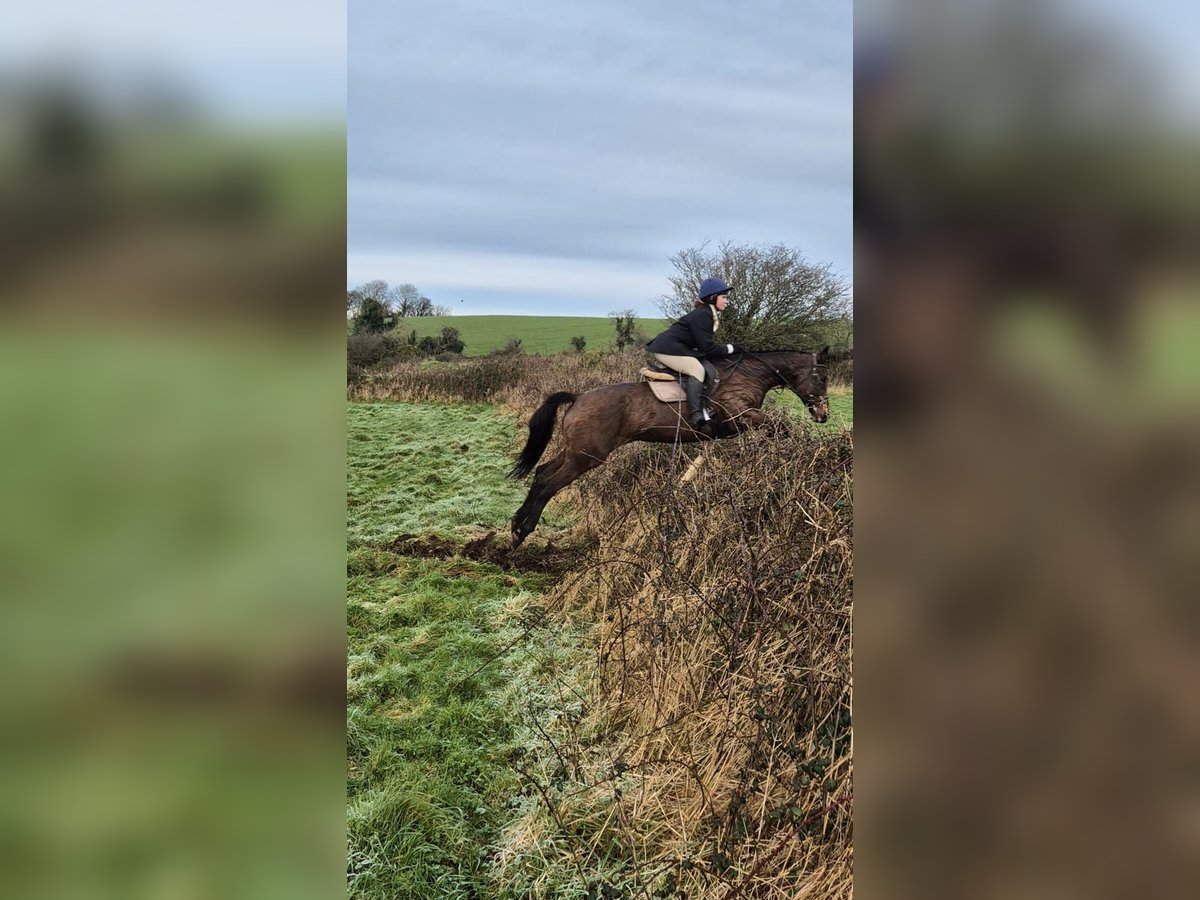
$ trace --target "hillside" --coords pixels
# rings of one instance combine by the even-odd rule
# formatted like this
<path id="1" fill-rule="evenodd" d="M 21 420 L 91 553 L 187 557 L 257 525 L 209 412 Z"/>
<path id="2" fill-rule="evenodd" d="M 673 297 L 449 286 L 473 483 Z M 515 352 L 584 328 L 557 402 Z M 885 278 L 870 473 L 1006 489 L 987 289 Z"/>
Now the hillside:
<path id="1" fill-rule="evenodd" d="M 587 350 L 598 350 L 613 346 L 615 335 L 614 323 L 606 317 L 494 316 L 466 316 L 420 317 L 404 320 L 399 329 L 404 333 L 416 329 L 418 336 L 436 335 L 446 326 L 458 328 L 465 343 L 465 356 L 478 356 L 503 347 L 510 338 L 520 338 L 525 352 L 536 354 L 558 353 L 571 349 L 571 337 L 581 335 L 585 338 Z M 667 325 L 667 319 L 637 319 L 638 327 L 650 338 Z"/>

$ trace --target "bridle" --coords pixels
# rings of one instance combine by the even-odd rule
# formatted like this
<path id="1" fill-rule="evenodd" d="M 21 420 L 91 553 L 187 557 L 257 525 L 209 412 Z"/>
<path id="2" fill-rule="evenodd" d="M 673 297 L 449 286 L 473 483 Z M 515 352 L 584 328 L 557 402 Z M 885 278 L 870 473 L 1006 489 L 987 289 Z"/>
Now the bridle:
<path id="1" fill-rule="evenodd" d="M 798 397 L 812 413 L 821 400 L 811 400 L 804 396 L 787 378 L 783 373 L 768 361 L 752 351 L 741 351 L 746 355 L 753 357 L 773 371 L 780 382 L 774 386 L 786 387 Z M 812 353 L 814 359 L 812 370 L 826 367 L 817 362 L 817 354 Z"/>

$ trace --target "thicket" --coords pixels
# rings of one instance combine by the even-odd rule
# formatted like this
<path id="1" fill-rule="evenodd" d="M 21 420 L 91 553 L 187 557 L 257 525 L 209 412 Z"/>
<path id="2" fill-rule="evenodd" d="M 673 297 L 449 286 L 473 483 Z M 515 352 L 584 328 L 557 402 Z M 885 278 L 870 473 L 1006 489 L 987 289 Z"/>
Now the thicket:
<path id="1" fill-rule="evenodd" d="M 444 327 L 438 336 L 425 336 L 418 338 L 415 328 L 406 333 L 395 330 L 382 332 L 368 331 L 347 335 L 347 381 L 352 384 L 361 381 L 370 370 L 409 361 L 431 357 L 447 360 L 461 355 L 465 347 L 458 328 Z"/>
<path id="2" fill-rule="evenodd" d="M 851 627 L 852 593 L 852 434 L 821 436 L 779 417 L 769 429 L 698 451 L 639 445 L 627 449 L 579 483 L 576 502 L 592 552 L 548 600 L 563 615 L 583 614 L 600 625 L 594 670 L 549 723 L 542 709 L 527 711 L 536 741 L 514 760 L 530 801 L 505 831 L 499 879 L 513 896 L 553 896 L 552 884 L 584 878 L 589 896 L 724 898 L 849 897 L 852 883 L 852 746 Z"/>

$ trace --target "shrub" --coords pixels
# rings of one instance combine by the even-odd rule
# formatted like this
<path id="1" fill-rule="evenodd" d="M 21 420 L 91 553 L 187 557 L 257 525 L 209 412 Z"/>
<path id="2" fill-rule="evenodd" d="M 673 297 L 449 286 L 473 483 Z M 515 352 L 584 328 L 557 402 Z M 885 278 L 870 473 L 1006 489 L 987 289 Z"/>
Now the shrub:
<path id="1" fill-rule="evenodd" d="M 576 352 L 582 353 L 586 346 L 586 339 L 582 336 L 575 336 L 570 339 L 570 342 Z"/>
<path id="2" fill-rule="evenodd" d="M 388 309 L 384 304 L 373 298 L 364 298 L 359 305 L 359 312 L 354 318 L 354 333 L 359 334 L 376 334 L 385 330 L 391 320 Z"/>
<path id="3" fill-rule="evenodd" d="M 635 341 L 635 314 L 633 310 L 626 309 L 618 312 L 610 312 L 609 316 L 613 319 L 616 334 L 615 343 L 618 351 L 624 350 L 626 346 L 632 345 Z"/>
<path id="4" fill-rule="evenodd" d="M 387 333 L 368 332 L 350 335 L 347 339 L 347 365 L 364 369 L 374 367 L 397 355 L 403 343 Z"/>
<path id="5" fill-rule="evenodd" d="M 439 353 L 446 353 L 461 354 L 466 346 L 461 338 L 459 330 L 453 327 L 445 327 L 441 330 Z"/>
<path id="6" fill-rule="evenodd" d="M 408 402 L 474 403 L 492 401 L 501 393 L 510 389 L 521 380 L 528 357 L 520 355 L 496 356 L 467 359 L 446 356 L 443 363 L 417 362 L 401 362 L 385 372 L 370 373 L 349 382 L 348 397 L 353 400 L 390 400 Z"/>

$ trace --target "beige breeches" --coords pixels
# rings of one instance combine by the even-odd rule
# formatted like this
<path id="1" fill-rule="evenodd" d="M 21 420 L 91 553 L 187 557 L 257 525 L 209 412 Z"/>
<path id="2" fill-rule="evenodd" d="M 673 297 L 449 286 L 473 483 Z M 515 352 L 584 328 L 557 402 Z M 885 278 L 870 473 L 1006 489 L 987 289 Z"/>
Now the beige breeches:
<path id="1" fill-rule="evenodd" d="M 705 372 L 702 364 L 697 358 L 686 356 L 678 356 L 653 353 L 654 357 L 662 364 L 678 372 L 689 375 L 703 382 L 705 377 Z"/>

